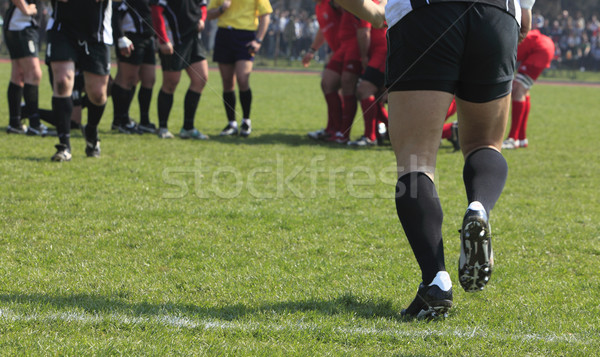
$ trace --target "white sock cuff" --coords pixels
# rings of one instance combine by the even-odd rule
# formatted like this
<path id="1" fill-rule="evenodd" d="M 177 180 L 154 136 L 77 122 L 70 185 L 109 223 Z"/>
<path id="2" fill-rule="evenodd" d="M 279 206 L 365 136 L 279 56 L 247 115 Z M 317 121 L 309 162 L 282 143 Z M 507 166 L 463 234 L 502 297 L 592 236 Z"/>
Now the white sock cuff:
<path id="1" fill-rule="evenodd" d="M 432 282 L 428 286 L 437 285 L 441 289 L 445 291 L 447 291 L 452 288 L 452 283 L 449 275 L 447 271 L 439 271 L 436 275 Z"/>
<path id="2" fill-rule="evenodd" d="M 482 204 L 478 201 L 474 201 L 469 204 L 468 209 L 473 210 L 484 210 L 484 208 Z"/>

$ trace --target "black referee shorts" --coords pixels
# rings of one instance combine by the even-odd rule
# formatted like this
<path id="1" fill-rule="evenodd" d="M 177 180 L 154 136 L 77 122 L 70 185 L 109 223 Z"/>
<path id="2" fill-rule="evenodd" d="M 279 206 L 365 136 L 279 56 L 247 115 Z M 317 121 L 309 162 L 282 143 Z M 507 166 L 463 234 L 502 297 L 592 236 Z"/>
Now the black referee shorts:
<path id="1" fill-rule="evenodd" d="M 513 75 L 515 70 L 518 36 L 518 25 L 514 17 L 499 8 L 487 4 L 460 2 L 447 2 L 424 6 L 409 13 L 396 24 L 388 30 L 388 51 L 386 77 L 386 85 L 390 91 L 433 90 L 449 92 L 466 101 L 482 103 L 504 97 L 511 92 Z"/>

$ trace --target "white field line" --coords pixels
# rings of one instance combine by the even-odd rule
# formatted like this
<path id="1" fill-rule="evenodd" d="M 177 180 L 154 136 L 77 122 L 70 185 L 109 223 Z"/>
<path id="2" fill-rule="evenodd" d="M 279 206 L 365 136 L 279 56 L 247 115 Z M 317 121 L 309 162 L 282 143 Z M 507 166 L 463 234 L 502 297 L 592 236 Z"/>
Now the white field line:
<path id="1" fill-rule="evenodd" d="M 256 323 L 223 321 L 204 319 L 196 319 L 180 316 L 167 314 L 152 316 L 134 316 L 116 313 L 103 314 L 103 315 L 78 312 L 38 313 L 28 314 L 19 314 L 7 309 L 0 309 L 0 321 L 7 322 L 62 322 L 80 324 L 90 324 L 115 323 L 127 325 L 155 325 L 181 329 L 225 330 L 248 332 L 263 330 L 276 332 L 283 331 L 297 332 L 310 331 L 316 332 L 324 330 L 316 324 L 296 323 Z M 571 334 L 504 334 L 491 332 L 476 328 L 471 330 L 446 328 L 438 329 L 405 329 L 383 328 L 363 328 L 337 327 L 332 332 L 347 335 L 370 336 L 386 336 L 415 338 L 438 337 L 458 337 L 464 339 L 478 339 L 482 338 L 500 341 L 527 341 L 553 343 L 567 342 L 572 344 L 589 345 L 599 343 L 593 338 L 587 338 Z"/>

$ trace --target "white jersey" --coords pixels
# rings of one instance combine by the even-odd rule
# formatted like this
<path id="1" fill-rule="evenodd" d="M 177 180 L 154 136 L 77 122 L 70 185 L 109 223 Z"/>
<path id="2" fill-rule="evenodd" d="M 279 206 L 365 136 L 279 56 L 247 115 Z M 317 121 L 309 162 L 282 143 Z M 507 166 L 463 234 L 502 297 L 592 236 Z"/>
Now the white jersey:
<path id="1" fill-rule="evenodd" d="M 432 4 L 444 2 L 463 2 L 480 3 L 492 5 L 504 10 L 516 18 L 520 27 L 521 13 L 520 0 L 388 0 L 385 10 L 386 21 L 389 27 L 391 27 L 402 19 L 407 14 L 414 9 Z"/>

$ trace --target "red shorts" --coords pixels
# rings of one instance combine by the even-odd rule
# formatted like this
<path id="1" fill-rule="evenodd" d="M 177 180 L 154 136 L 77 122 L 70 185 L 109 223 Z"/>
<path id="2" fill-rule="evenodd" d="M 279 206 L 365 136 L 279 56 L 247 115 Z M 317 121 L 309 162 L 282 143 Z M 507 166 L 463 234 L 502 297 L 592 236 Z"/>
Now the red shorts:
<path id="1" fill-rule="evenodd" d="M 371 49 L 370 57 L 369 59 L 368 66 L 376 69 L 381 72 L 385 72 L 386 63 L 387 49 L 387 45 L 379 46 Z"/>
<path id="2" fill-rule="evenodd" d="M 362 70 L 359 47 L 358 46 L 358 42 L 355 38 L 341 43 L 339 48 L 333 55 L 330 62 L 335 61 L 342 63 L 342 71 L 353 73 L 359 75 L 361 74 Z"/>
<path id="3" fill-rule="evenodd" d="M 343 63 L 339 61 L 337 61 L 332 58 L 332 59 L 329 60 L 325 67 L 325 68 L 341 75 L 343 66 Z"/>

